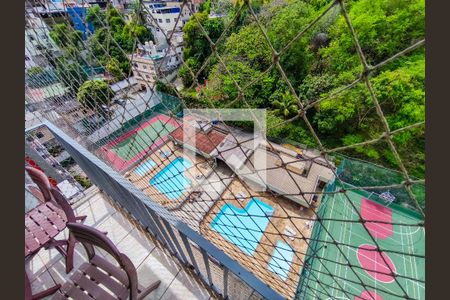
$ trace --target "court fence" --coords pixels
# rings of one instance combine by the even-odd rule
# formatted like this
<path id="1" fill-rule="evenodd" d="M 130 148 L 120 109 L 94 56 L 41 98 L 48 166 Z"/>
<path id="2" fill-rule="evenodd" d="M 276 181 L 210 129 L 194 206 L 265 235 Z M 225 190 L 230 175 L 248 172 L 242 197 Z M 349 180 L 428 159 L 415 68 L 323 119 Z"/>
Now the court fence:
<path id="1" fill-rule="evenodd" d="M 416 204 L 402 183 L 404 183 L 404 178 L 401 173 L 372 163 L 354 158 L 347 157 L 341 154 L 335 156 L 340 160 L 337 172 L 338 176 L 343 182 L 353 186 L 362 188 L 371 193 L 378 195 L 385 193 L 389 193 L 395 197 L 393 202 L 402 206 L 409 210 L 418 211 Z M 411 188 L 422 209 L 425 209 L 425 185 L 421 183 L 413 184 Z M 411 175 L 411 179 L 415 179 Z"/>

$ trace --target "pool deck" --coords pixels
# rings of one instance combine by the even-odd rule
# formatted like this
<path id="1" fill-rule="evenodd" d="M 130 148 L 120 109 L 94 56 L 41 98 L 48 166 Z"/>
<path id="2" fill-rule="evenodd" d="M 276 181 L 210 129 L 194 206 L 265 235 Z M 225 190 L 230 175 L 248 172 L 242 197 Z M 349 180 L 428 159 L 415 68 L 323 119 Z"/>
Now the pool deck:
<path id="1" fill-rule="evenodd" d="M 164 145 L 154 152 L 145 156 L 142 162 L 149 160 L 155 161 L 156 165 L 142 177 L 133 171 L 141 164 L 138 164 L 125 174 L 125 177 L 155 201 L 164 206 L 170 209 L 174 209 L 181 205 L 191 191 L 195 190 L 200 182 L 206 178 L 212 170 L 205 159 L 190 152 L 184 152 L 172 142 L 168 141 Z M 183 157 L 190 160 L 192 162 L 192 166 L 185 171 L 184 174 L 192 183 L 177 199 L 171 199 L 155 187 L 149 183 L 152 178 L 178 157 Z M 162 151 L 172 154 L 167 158 L 163 157 L 160 152 Z M 196 176 L 201 176 L 201 179 L 197 179 Z"/>
<path id="2" fill-rule="evenodd" d="M 200 225 L 200 231 L 203 236 L 217 245 L 226 253 L 244 265 L 261 279 L 267 283 L 275 290 L 288 298 L 294 297 L 296 291 L 292 288 L 297 286 L 304 258 L 309 244 L 304 239 L 308 240 L 311 234 L 312 226 L 308 226 L 314 218 L 314 211 L 311 209 L 303 208 L 298 204 L 292 201 L 279 196 L 275 196 L 267 192 L 257 192 L 253 191 L 240 180 L 236 178 L 231 183 L 222 195 L 221 200 L 217 201 Z M 252 197 L 256 197 L 273 208 L 274 212 L 256 249 L 252 256 L 247 255 L 237 246 L 227 240 L 211 228 L 211 224 L 225 203 L 229 203 L 240 209 L 245 208 Z M 295 254 L 286 281 L 283 280 L 277 275 L 268 270 L 268 265 L 271 260 L 276 245 L 278 241 L 282 241 L 289 245 L 294 250 Z M 286 232 L 286 228 L 290 228 L 295 233 L 291 238 Z M 246 197 L 237 201 L 237 196 L 241 191 Z"/>

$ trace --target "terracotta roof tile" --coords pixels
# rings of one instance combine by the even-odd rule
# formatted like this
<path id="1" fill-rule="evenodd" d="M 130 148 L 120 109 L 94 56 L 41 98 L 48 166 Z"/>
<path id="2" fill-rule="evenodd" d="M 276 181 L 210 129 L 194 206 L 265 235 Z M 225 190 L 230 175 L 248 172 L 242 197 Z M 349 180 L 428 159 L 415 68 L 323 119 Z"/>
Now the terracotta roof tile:
<path id="1" fill-rule="evenodd" d="M 210 154 L 224 139 L 226 135 L 218 131 L 213 129 L 206 133 L 199 131 L 195 131 L 195 146 L 194 143 L 194 137 L 188 135 L 191 133 L 186 133 L 187 137 L 184 137 L 183 126 L 180 126 L 169 135 L 179 142 L 184 144 L 184 139 L 187 139 L 187 144 L 194 147 L 204 153 Z"/>

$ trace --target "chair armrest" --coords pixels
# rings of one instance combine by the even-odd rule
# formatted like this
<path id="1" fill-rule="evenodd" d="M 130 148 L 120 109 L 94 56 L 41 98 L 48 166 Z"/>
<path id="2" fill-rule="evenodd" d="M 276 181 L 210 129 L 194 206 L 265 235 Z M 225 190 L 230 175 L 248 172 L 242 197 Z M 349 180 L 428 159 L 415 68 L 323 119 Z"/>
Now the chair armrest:
<path id="1" fill-rule="evenodd" d="M 137 299 L 140 300 L 144 298 L 149 294 L 156 289 L 157 289 L 161 282 L 159 279 L 158 281 L 156 281 L 146 288 L 143 288 L 145 289 L 139 291 Z"/>
<path id="2" fill-rule="evenodd" d="M 79 216 L 75 217 L 76 222 L 77 221 L 80 221 L 80 223 L 84 223 L 87 217 L 86 215 L 82 215 L 84 216 Z"/>

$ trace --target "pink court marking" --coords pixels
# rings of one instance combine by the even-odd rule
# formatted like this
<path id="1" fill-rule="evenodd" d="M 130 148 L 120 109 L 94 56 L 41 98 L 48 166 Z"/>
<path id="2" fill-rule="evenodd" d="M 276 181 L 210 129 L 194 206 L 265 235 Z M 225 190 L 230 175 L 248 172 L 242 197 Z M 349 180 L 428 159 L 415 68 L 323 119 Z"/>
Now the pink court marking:
<path id="1" fill-rule="evenodd" d="M 354 298 L 354 300 L 383 300 L 383 298 L 374 291 L 364 291 L 361 295 Z"/>
<path id="2" fill-rule="evenodd" d="M 364 225 L 373 237 L 380 239 L 385 239 L 393 235 L 392 216 L 392 210 L 379 204 L 365 198 L 363 198 L 361 204 L 361 217 L 367 221 Z M 376 223 L 381 221 L 387 223 Z"/>
<path id="3" fill-rule="evenodd" d="M 142 124 L 138 127 L 120 136 L 106 145 L 100 148 L 100 152 L 113 166 L 116 170 L 120 171 L 128 167 L 138 160 L 143 157 L 151 150 L 153 150 L 166 142 L 169 137 L 165 136 L 157 140 L 151 145 L 150 145 L 145 149 L 129 160 L 126 161 L 123 159 L 113 151 L 111 149 L 122 142 L 138 132 L 149 126 L 157 121 L 160 121 L 171 125 L 176 128 L 180 125 L 176 120 L 165 115 L 160 115 L 156 116 Z"/>
<path id="4" fill-rule="evenodd" d="M 390 275 L 391 269 L 395 274 L 396 269 L 394 264 L 390 258 L 386 253 L 376 251 L 377 247 L 367 244 L 360 245 L 357 251 L 357 257 L 360 264 L 370 276 L 379 281 L 385 283 L 392 283 L 395 279 L 393 275 Z"/>

